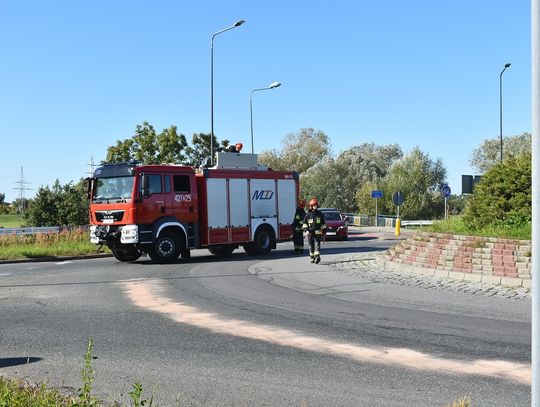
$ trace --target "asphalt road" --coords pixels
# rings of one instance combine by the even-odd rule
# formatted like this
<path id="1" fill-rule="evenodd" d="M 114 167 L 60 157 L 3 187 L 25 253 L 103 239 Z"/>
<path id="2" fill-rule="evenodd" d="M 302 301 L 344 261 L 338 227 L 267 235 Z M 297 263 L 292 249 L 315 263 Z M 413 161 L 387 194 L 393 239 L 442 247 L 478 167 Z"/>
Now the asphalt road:
<path id="1" fill-rule="evenodd" d="M 290 256 L 291 244 L 278 245 L 278 250 L 262 258 L 246 256 L 241 249 L 222 262 L 204 250 L 194 251 L 192 260 L 172 265 L 157 265 L 144 258 L 132 264 L 120 263 L 111 258 L 57 262 L 0 265 L 0 375 L 21 377 L 75 390 L 81 386 L 80 372 L 88 337 L 95 341 L 93 366 L 95 370 L 94 393 L 104 399 L 126 401 L 133 382 L 142 382 L 148 398 L 154 387 L 157 405 L 206 406 L 444 406 L 459 396 L 471 395 L 474 406 L 530 406 L 530 300 L 511 300 L 373 282 L 331 267 L 331 263 L 354 253 L 383 250 L 394 242 L 371 233 L 352 237 L 349 242 L 327 242 L 323 247 L 323 262 L 319 265 L 310 264 L 307 257 Z"/>

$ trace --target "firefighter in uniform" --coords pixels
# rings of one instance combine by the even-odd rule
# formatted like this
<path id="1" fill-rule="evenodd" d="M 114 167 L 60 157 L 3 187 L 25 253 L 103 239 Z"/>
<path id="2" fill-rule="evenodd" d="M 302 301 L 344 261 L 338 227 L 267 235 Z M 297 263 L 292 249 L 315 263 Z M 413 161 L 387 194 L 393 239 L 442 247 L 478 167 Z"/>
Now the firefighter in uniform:
<path id="1" fill-rule="evenodd" d="M 310 247 L 310 254 L 311 262 L 318 264 L 320 261 L 320 246 L 322 237 L 325 233 L 326 227 L 325 221 L 322 213 L 318 209 L 318 202 L 316 198 L 312 198 L 309 203 L 309 209 L 304 219 L 302 229 L 308 233 L 308 239 Z"/>
<path id="2" fill-rule="evenodd" d="M 294 249 L 293 254 L 303 254 L 304 247 L 303 224 L 306 213 L 304 208 L 305 206 L 305 200 L 300 199 L 296 210 L 292 225 L 293 229 L 293 239 Z"/>

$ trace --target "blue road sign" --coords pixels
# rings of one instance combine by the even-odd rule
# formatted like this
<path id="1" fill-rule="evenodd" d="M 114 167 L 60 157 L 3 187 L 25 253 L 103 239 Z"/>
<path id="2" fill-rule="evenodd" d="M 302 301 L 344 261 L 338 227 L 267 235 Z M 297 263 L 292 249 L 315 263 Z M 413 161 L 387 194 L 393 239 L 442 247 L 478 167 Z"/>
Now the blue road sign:
<path id="1" fill-rule="evenodd" d="M 375 190 L 371 191 L 371 197 L 374 198 L 382 198 L 383 196 L 383 191 L 379 190 Z"/>
<path id="2" fill-rule="evenodd" d="M 451 189 L 448 184 L 444 184 L 441 188 L 441 195 L 445 198 L 447 198 L 451 196 Z"/>
<path id="3" fill-rule="evenodd" d="M 402 205 L 404 201 L 404 196 L 402 192 L 400 191 L 396 191 L 392 196 L 392 200 L 395 205 L 398 206 Z"/>

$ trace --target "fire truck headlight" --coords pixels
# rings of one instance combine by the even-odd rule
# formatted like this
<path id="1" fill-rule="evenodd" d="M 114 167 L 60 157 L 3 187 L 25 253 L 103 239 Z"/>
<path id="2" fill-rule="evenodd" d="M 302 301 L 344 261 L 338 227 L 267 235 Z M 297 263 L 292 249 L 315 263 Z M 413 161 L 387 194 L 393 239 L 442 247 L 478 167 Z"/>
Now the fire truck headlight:
<path id="1" fill-rule="evenodd" d="M 96 229 L 98 228 L 94 225 L 90 227 L 89 233 L 90 237 L 90 242 L 94 244 L 98 244 L 99 243 L 99 239 L 96 234 Z"/>
<path id="2" fill-rule="evenodd" d="M 121 243 L 126 244 L 138 243 L 138 226 L 136 225 L 127 225 L 123 227 L 122 228 L 121 233 L 121 237 L 120 239 Z"/>

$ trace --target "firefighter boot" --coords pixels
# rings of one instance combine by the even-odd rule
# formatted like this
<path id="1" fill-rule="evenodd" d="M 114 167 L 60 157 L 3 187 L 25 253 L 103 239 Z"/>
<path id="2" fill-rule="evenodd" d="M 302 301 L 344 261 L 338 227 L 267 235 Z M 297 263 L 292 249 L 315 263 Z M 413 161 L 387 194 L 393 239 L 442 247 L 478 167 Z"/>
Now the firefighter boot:
<path id="1" fill-rule="evenodd" d="M 314 254 L 310 252 L 311 263 L 314 263 L 315 261 L 315 256 Z"/>
<path id="2" fill-rule="evenodd" d="M 321 259 L 320 255 L 316 255 L 318 256 L 315 256 L 314 262 L 317 264 L 319 264 L 321 260 Z"/>

